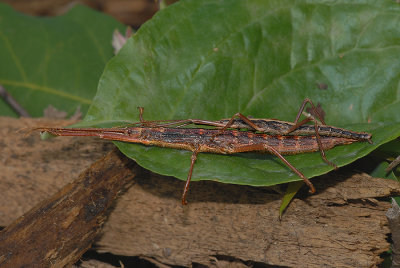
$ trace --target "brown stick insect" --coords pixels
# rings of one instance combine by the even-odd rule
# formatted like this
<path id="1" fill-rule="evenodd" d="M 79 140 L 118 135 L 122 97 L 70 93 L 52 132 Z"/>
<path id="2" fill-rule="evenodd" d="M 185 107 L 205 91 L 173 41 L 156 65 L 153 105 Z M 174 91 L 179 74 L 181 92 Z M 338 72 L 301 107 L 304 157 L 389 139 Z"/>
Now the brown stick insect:
<path id="1" fill-rule="evenodd" d="M 239 113 L 234 115 L 231 119 L 225 119 L 217 121 L 200 120 L 194 119 L 157 121 L 145 121 L 142 116 L 144 108 L 140 108 L 140 122 L 124 127 L 102 128 L 61 128 L 39 127 L 34 129 L 58 136 L 96 136 L 102 139 L 134 143 L 192 151 L 191 162 L 186 182 L 182 196 L 182 204 L 186 204 L 186 197 L 195 163 L 199 153 L 232 154 L 247 152 L 269 153 L 276 156 L 289 168 L 306 183 L 309 188 L 310 193 L 314 193 L 315 189 L 312 183 L 297 169 L 282 156 L 284 155 L 299 154 L 320 151 L 323 158 L 327 163 L 334 165 L 326 159 L 324 152 L 338 145 L 350 144 L 359 141 L 370 141 L 371 134 L 346 130 L 325 125 L 324 121 L 320 119 L 323 125 L 319 125 L 314 118 L 307 118 L 299 123 L 298 121 L 306 103 L 313 103 L 307 99 L 303 103 L 294 123 L 269 119 L 255 119 L 246 117 Z M 187 124 L 204 125 L 215 127 L 217 129 L 191 128 L 186 128 Z M 310 121 L 315 121 L 314 126 L 304 124 Z M 244 127 L 251 130 L 241 131 Z"/>

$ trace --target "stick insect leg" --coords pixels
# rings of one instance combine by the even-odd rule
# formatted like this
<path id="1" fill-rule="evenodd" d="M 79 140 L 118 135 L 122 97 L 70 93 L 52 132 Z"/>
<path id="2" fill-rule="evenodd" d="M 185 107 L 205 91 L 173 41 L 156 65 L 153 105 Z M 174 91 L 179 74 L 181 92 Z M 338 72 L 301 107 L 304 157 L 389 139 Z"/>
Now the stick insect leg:
<path id="1" fill-rule="evenodd" d="M 321 121 L 322 125 L 325 125 L 324 119 L 322 117 L 319 113 L 318 111 L 311 100 L 307 98 L 305 98 L 301 106 L 294 122 L 294 123 L 296 126 L 301 115 L 304 110 L 307 103 L 309 103 L 311 106 L 313 111 L 317 118 Z M 313 117 L 309 119 L 315 121 L 315 118 Z"/>
<path id="2" fill-rule="evenodd" d="M 141 123 L 146 122 L 143 118 L 144 107 L 137 107 L 139 110 L 139 119 Z"/>
<path id="3" fill-rule="evenodd" d="M 189 187 L 190 182 L 191 180 L 194 164 L 197 159 L 198 151 L 198 149 L 195 149 L 192 154 L 191 159 L 191 163 L 188 175 L 184 188 L 182 196 L 182 205 L 186 205 L 187 204 L 186 197 Z"/>
<path id="4" fill-rule="evenodd" d="M 325 162 L 329 165 L 333 167 L 336 170 L 338 168 L 337 165 L 327 159 L 325 153 L 323 149 L 321 139 L 318 130 L 318 126 L 316 122 L 314 122 L 315 124 L 314 123 L 316 138 L 318 145 L 321 156 L 324 161 Z"/>
<path id="5" fill-rule="evenodd" d="M 276 156 L 293 171 L 296 175 L 300 177 L 309 188 L 309 192 L 311 193 L 315 193 L 315 188 L 308 178 L 306 177 L 280 154 L 277 150 L 272 147 L 269 146 L 264 144 L 255 144 L 253 145 L 248 145 L 240 147 L 235 149 L 233 153 L 245 152 L 252 151 L 261 151 L 266 150 L 270 152 L 272 154 Z"/>
<path id="6" fill-rule="evenodd" d="M 193 123 L 191 119 L 177 120 L 167 120 L 149 121 L 144 119 L 143 116 L 144 108 L 142 107 L 137 107 L 139 110 L 139 116 L 140 124 L 145 127 L 182 127 Z"/>
<path id="7" fill-rule="evenodd" d="M 234 121 L 236 117 L 238 117 L 244 121 L 248 126 L 250 128 L 254 130 L 264 132 L 264 130 L 256 125 L 247 117 L 240 113 L 237 113 L 233 115 L 226 125 L 221 128 L 217 133 L 212 136 L 212 138 L 213 138 L 219 135 L 232 125 L 234 124 Z"/>
<path id="8" fill-rule="evenodd" d="M 314 123 L 318 124 L 317 120 L 312 116 L 308 117 L 300 122 L 298 122 L 300 117 L 304 110 L 307 103 L 309 103 L 310 104 L 314 114 L 316 115 L 317 119 L 319 119 L 320 120 L 322 125 L 326 125 L 325 124 L 324 120 L 310 99 L 306 98 L 303 102 L 301 106 L 295 119 L 294 124 L 285 134 L 288 134 L 292 132 L 301 126 L 309 122 L 310 121 L 314 121 Z"/>
<path id="9" fill-rule="evenodd" d="M 220 129 L 220 132 L 222 132 L 224 131 L 232 125 L 233 125 L 235 118 L 238 117 L 241 119 L 251 128 L 258 131 L 263 131 L 263 129 L 254 124 L 249 118 L 240 113 L 235 113 L 224 127 Z"/>
<path id="10" fill-rule="evenodd" d="M 300 117 L 304 110 L 307 103 L 309 103 L 310 104 L 314 114 L 315 114 L 317 118 L 321 121 L 322 125 L 326 125 L 322 117 L 319 113 L 312 101 L 310 99 L 306 98 L 303 102 L 301 106 L 294 122 L 294 126 L 289 129 L 285 134 L 288 134 L 292 132 L 301 126 L 309 122 L 309 121 L 313 121 L 314 123 L 316 138 L 321 156 L 324 161 L 325 162 L 330 165 L 336 169 L 337 169 L 337 166 L 332 162 L 327 159 L 324 151 L 322 146 L 321 139 L 319 134 L 318 125 L 318 121 L 313 117 L 315 116 L 309 117 L 308 117 L 300 122 L 298 122 Z"/>
<path id="11" fill-rule="evenodd" d="M 144 107 L 137 107 L 139 110 L 139 120 L 142 126 L 149 127 L 153 127 L 155 126 L 154 122 L 149 121 L 145 120 L 144 119 L 143 117 Z"/>

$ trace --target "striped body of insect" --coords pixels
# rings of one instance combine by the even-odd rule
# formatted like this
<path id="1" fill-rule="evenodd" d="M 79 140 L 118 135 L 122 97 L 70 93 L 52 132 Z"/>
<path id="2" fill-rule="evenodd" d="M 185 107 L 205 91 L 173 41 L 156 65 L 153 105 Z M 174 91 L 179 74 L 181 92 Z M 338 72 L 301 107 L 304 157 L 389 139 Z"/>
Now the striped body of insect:
<path id="1" fill-rule="evenodd" d="M 192 151 L 191 163 L 188 176 L 182 196 L 182 203 L 186 205 L 186 194 L 188 190 L 193 169 L 198 153 L 202 152 L 220 154 L 231 154 L 247 152 L 257 152 L 273 154 L 279 158 L 310 187 L 310 192 L 315 192 L 315 189 L 311 182 L 298 170 L 281 155 L 298 154 L 318 151 L 322 145 L 323 150 L 328 150 L 338 145 L 350 144 L 359 140 L 343 137 L 321 136 L 318 138 L 314 135 L 303 135 L 299 136 L 291 135 L 286 136 L 282 135 L 270 135 L 263 133 L 255 133 L 251 131 L 226 130 L 214 129 L 188 128 L 148 127 L 97 128 L 51 128 L 43 127 L 34 129 L 44 132 L 47 132 L 53 135 L 60 136 L 95 136 L 102 139 L 142 144 L 150 146 L 157 146 Z"/>

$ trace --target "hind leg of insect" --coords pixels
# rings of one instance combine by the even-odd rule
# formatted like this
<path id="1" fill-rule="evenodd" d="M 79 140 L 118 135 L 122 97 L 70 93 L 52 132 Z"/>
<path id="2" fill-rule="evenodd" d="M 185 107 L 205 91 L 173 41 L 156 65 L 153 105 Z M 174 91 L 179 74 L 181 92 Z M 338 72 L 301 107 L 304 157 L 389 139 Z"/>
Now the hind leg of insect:
<path id="1" fill-rule="evenodd" d="M 300 177 L 309 188 L 309 193 L 315 193 L 315 188 L 308 178 L 297 169 L 289 162 L 275 149 L 267 145 L 263 144 L 255 144 L 253 145 L 249 145 L 238 147 L 228 153 L 232 154 L 237 153 L 257 151 L 264 151 L 266 150 L 277 157 L 293 171 L 296 175 Z M 197 156 L 199 152 L 198 148 L 194 148 L 191 158 L 191 163 L 187 178 L 182 195 L 182 206 L 187 204 L 186 198 L 192 176 L 193 168 L 195 163 L 197 159 Z"/>
<path id="2" fill-rule="evenodd" d="M 298 176 L 300 177 L 309 188 L 309 192 L 311 193 L 315 193 L 315 188 L 308 178 L 303 174 L 289 162 L 275 149 L 265 144 L 254 144 L 252 145 L 247 145 L 236 148 L 229 153 L 233 153 L 249 152 L 254 151 L 267 151 L 272 154 L 276 156 L 286 165 Z"/>
<path id="3" fill-rule="evenodd" d="M 318 129 L 319 124 L 318 122 L 313 115 L 311 115 L 305 119 L 300 122 L 298 122 L 300 117 L 304 110 L 307 103 L 311 105 L 312 113 L 314 113 L 319 120 L 321 121 L 322 125 L 325 125 L 324 119 L 322 117 L 319 113 L 312 101 L 310 99 L 306 98 L 303 102 L 301 106 L 294 122 L 294 126 L 292 127 L 285 133 L 283 134 L 288 134 L 292 132 L 301 126 L 309 122 L 309 121 L 313 121 L 314 122 L 315 132 L 316 138 L 321 156 L 324 161 L 328 164 L 337 169 L 337 165 L 327 159 L 324 151 L 322 145 L 321 140 Z"/>

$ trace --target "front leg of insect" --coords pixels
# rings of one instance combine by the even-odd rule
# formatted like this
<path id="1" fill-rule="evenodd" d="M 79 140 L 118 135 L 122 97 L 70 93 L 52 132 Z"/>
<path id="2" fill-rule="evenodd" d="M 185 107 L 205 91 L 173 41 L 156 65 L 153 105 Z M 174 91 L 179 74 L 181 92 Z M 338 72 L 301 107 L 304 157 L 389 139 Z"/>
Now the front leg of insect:
<path id="1" fill-rule="evenodd" d="M 338 168 L 337 165 L 327 159 L 323 148 L 321 142 L 321 140 L 318 128 L 319 125 L 317 120 L 315 119 L 313 115 L 308 116 L 308 117 L 300 122 L 298 122 L 300 117 L 304 110 L 308 102 L 311 106 L 312 111 L 311 114 L 314 114 L 321 121 L 322 125 L 326 125 L 323 118 L 322 117 L 319 113 L 312 101 L 310 99 L 306 98 L 303 102 L 301 106 L 294 122 L 294 126 L 288 130 L 286 134 L 288 134 L 299 128 L 301 126 L 309 122 L 309 121 L 313 121 L 314 122 L 315 134 L 316 135 L 319 149 L 322 159 L 329 165 L 336 169 Z"/>
<path id="2" fill-rule="evenodd" d="M 189 187 L 192 175 L 194 165 L 197 159 L 197 156 L 199 152 L 199 148 L 198 147 L 194 149 L 191 158 L 191 163 L 187 178 L 182 195 L 182 205 L 186 205 L 187 204 L 186 197 Z"/>

